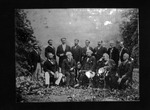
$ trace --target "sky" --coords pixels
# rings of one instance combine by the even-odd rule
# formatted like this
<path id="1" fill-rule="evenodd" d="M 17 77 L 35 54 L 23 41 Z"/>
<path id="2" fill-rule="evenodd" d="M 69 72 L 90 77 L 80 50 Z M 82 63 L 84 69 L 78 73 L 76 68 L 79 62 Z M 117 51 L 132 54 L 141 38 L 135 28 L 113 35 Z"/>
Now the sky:
<path id="1" fill-rule="evenodd" d="M 121 13 L 129 9 L 110 9 L 112 8 L 104 9 L 93 9 L 95 8 L 89 9 L 83 9 L 85 8 L 79 9 L 74 9 L 70 8 L 72 9 L 24 9 L 24 10 L 27 14 L 27 19 L 29 19 L 34 32 L 34 36 L 36 36 L 37 40 L 39 40 L 41 46 L 45 47 L 48 45 L 47 42 L 49 39 L 53 39 L 53 44 L 57 49 L 57 46 L 61 44 L 60 40 L 63 36 L 67 38 L 67 44 L 71 46 L 73 46 L 74 42 L 74 38 L 75 40 L 76 38 L 80 40 L 79 45 L 83 47 L 84 45 L 85 47 L 85 40 L 90 40 L 91 42 L 90 44 L 93 48 L 97 46 L 97 42 L 101 40 L 106 41 L 106 42 L 111 40 L 112 39 L 116 40 L 120 40 L 121 38 L 119 30 L 119 22 L 120 24 L 122 20 L 121 17 Z"/>

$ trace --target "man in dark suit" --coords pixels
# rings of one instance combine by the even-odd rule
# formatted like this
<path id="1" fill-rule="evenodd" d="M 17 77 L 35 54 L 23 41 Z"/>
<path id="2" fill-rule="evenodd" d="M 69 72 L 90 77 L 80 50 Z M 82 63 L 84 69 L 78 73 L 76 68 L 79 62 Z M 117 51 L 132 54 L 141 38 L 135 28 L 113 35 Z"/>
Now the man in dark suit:
<path id="1" fill-rule="evenodd" d="M 74 41 L 74 46 L 72 46 L 71 50 L 73 57 L 73 59 L 77 62 L 75 63 L 81 62 L 82 48 L 78 45 L 79 41 L 80 40 L 76 39 Z"/>
<path id="2" fill-rule="evenodd" d="M 47 52 L 47 59 L 44 63 L 43 67 L 45 72 L 45 83 L 48 87 L 50 84 L 51 83 L 53 83 L 53 85 L 59 85 L 60 82 L 63 75 L 61 74 L 63 73 L 58 73 L 59 68 L 56 61 L 53 57 L 54 55 L 53 54 L 49 52 L 48 54 Z"/>
<path id="3" fill-rule="evenodd" d="M 82 62 L 83 60 L 86 56 L 86 54 L 87 50 L 91 50 L 93 53 L 93 49 L 90 45 L 89 47 L 90 43 L 90 42 L 91 41 L 87 40 L 85 42 L 85 47 L 82 48 Z"/>
<path id="4" fill-rule="evenodd" d="M 37 44 L 34 44 L 34 47 L 30 54 L 30 62 L 32 69 L 33 74 L 32 77 L 34 81 L 38 81 L 38 77 L 41 73 L 42 72 L 41 65 L 42 60 L 40 54 L 41 54 L 39 48 Z"/>
<path id="5" fill-rule="evenodd" d="M 117 72 L 119 77 L 118 81 L 119 85 L 119 89 L 125 89 L 127 87 L 127 83 L 130 79 L 132 75 L 132 64 L 130 60 L 129 62 L 129 54 L 125 53 L 124 52 L 123 59 L 124 61 L 119 65 L 118 72 Z"/>
<path id="6" fill-rule="evenodd" d="M 72 46 L 71 50 L 73 57 L 73 58 L 76 62 L 77 64 L 80 63 L 81 63 L 81 62 L 82 48 L 78 45 L 79 41 L 80 40 L 76 39 L 74 41 L 74 46 Z M 77 67 L 75 70 L 76 77 L 75 75 L 76 83 L 78 81 L 77 77 L 78 77 Z"/>
<path id="7" fill-rule="evenodd" d="M 53 41 L 52 39 L 49 39 L 48 42 L 49 45 L 45 48 L 45 57 L 47 57 L 47 53 L 51 52 L 54 56 L 54 59 L 56 59 L 55 51 L 55 47 L 52 45 Z"/>
<path id="8" fill-rule="evenodd" d="M 114 41 L 110 41 L 110 48 L 108 50 L 108 54 L 111 60 L 112 59 L 115 61 L 116 65 L 116 69 L 117 69 L 119 60 L 119 51 L 115 46 L 115 42 Z"/>
<path id="9" fill-rule="evenodd" d="M 123 57 L 124 53 L 128 53 L 128 49 L 124 47 L 124 46 L 123 42 L 120 42 L 120 46 L 121 48 L 119 54 L 119 65 L 122 61 L 123 63 Z"/>
<path id="10" fill-rule="evenodd" d="M 67 58 L 63 60 L 62 67 L 62 72 L 66 77 L 66 83 L 67 87 L 70 86 L 72 86 L 73 87 L 75 83 L 75 71 L 76 63 L 72 56 L 72 53 L 71 52 L 67 52 L 67 54 L 66 52 Z"/>
<path id="11" fill-rule="evenodd" d="M 86 56 L 83 60 L 80 72 L 79 80 L 79 84 L 81 85 L 85 85 L 85 87 L 89 85 L 89 81 L 91 81 L 91 78 L 88 78 L 85 73 L 88 71 L 92 73 L 91 74 L 90 76 L 94 77 L 95 73 L 94 75 L 95 72 L 96 60 L 95 56 L 92 56 L 92 52 L 93 53 L 91 50 L 87 50 L 86 55 Z"/>
<path id="12" fill-rule="evenodd" d="M 62 44 L 57 47 L 57 51 L 56 54 L 59 58 L 59 67 L 62 68 L 62 64 L 63 60 L 67 58 L 66 53 L 66 52 L 71 51 L 70 46 L 69 47 L 66 43 L 66 38 L 61 38 L 61 40 Z"/>
<path id="13" fill-rule="evenodd" d="M 104 53 L 107 53 L 107 48 L 103 47 L 102 43 L 103 45 L 103 41 L 98 41 L 98 46 L 94 48 L 94 56 L 96 57 L 96 61 L 97 61 L 102 57 Z"/>

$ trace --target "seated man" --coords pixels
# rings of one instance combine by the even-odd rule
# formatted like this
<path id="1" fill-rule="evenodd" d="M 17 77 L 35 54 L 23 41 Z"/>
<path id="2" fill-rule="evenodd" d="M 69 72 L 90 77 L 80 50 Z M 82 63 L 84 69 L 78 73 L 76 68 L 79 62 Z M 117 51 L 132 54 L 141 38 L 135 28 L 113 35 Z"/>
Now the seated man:
<path id="1" fill-rule="evenodd" d="M 132 73 L 132 64 L 130 60 L 129 62 L 129 54 L 125 53 L 124 52 L 123 59 L 125 61 L 122 62 L 118 68 L 118 74 L 119 78 L 118 81 L 119 85 L 119 89 L 125 89 L 127 87 L 127 83 L 130 78 L 130 77 Z"/>
<path id="2" fill-rule="evenodd" d="M 62 65 L 62 72 L 66 77 L 66 85 L 67 87 L 72 86 L 73 87 L 75 83 L 75 71 L 76 63 L 72 56 L 72 53 L 70 52 L 68 52 L 66 53 L 67 59 L 64 59 Z"/>
<path id="3" fill-rule="evenodd" d="M 93 52 L 91 50 L 87 50 L 86 53 L 87 56 L 84 58 L 82 64 L 80 72 L 79 83 L 81 85 L 88 86 L 89 85 L 89 81 L 91 81 L 95 74 L 96 59 L 94 55 L 93 57 L 92 54 Z"/>
<path id="4" fill-rule="evenodd" d="M 114 60 L 110 59 L 109 60 L 109 55 L 106 53 L 104 53 L 103 56 L 98 62 L 96 72 L 97 70 L 97 73 L 93 79 L 94 86 L 95 84 L 97 87 L 98 83 L 103 82 L 103 84 L 105 79 L 106 83 L 107 88 L 109 86 L 111 89 L 117 87 L 116 82 L 117 84 L 117 79 L 115 78 L 118 78 L 114 75 L 116 74 L 115 68 L 115 64 Z M 102 74 L 104 78 L 103 79 L 102 81 L 100 80 L 101 76 L 100 77 L 99 73 L 100 75 L 99 70 L 103 68 L 104 69 L 103 73 L 105 72 L 106 74 Z"/>
<path id="5" fill-rule="evenodd" d="M 46 61 L 44 63 L 43 68 L 45 72 L 45 84 L 48 88 L 50 86 L 50 82 L 53 82 L 54 85 L 59 85 L 60 82 L 63 75 L 63 74 L 58 72 L 58 66 L 56 61 L 53 57 L 54 55 L 53 54 L 49 52 L 48 54 L 47 52 L 47 57 L 48 57 Z"/>

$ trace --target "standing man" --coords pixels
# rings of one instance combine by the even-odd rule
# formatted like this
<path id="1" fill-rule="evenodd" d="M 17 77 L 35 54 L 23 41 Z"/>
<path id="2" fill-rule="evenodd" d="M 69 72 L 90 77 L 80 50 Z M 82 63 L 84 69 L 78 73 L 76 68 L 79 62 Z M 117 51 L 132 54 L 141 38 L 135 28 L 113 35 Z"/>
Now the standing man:
<path id="1" fill-rule="evenodd" d="M 82 48 L 78 45 L 79 41 L 80 40 L 76 39 L 74 41 L 74 46 L 72 46 L 71 50 L 73 57 L 73 59 L 77 62 L 75 63 L 81 62 Z"/>
<path id="2" fill-rule="evenodd" d="M 41 64 L 42 60 L 40 54 L 41 54 L 39 50 L 39 48 L 37 44 L 34 44 L 34 46 L 33 50 L 30 54 L 30 62 L 32 69 L 33 74 L 32 78 L 34 81 L 38 81 L 38 77 L 41 73 L 42 69 L 41 68 Z"/>
<path id="3" fill-rule="evenodd" d="M 74 41 L 74 45 L 71 49 L 71 53 L 72 51 L 73 58 L 76 62 L 76 64 L 80 64 L 81 62 L 82 48 L 78 45 L 79 41 L 80 40 L 76 39 Z M 79 76 L 78 72 L 78 68 L 75 69 L 75 73 L 76 77 L 75 75 L 76 82 L 78 82 L 78 74 Z"/>
<path id="4" fill-rule="evenodd" d="M 103 54 L 106 53 L 107 53 L 107 48 L 103 47 L 103 41 L 98 41 L 98 46 L 94 48 L 94 54 L 96 58 L 96 62 L 97 61 L 101 58 L 102 58 Z"/>
<path id="5" fill-rule="evenodd" d="M 116 65 L 116 70 L 118 66 L 119 56 L 119 51 L 115 46 L 115 42 L 114 41 L 110 41 L 110 48 L 108 50 L 108 54 L 110 57 L 110 59 L 113 59 L 115 61 Z"/>
<path id="6" fill-rule="evenodd" d="M 128 53 L 128 49 L 124 47 L 124 46 L 123 42 L 120 42 L 120 45 L 121 49 L 119 55 L 119 65 L 122 61 L 123 63 L 123 57 L 124 53 Z"/>
<path id="7" fill-rule="evenodd" d="M 46 56 L 46 59 L 48 54 L 46 54 L 50 52 L 54 55 L 54 59 L 56 59 L 55 51 L 55 47 L 51 44 L 53 44 L 53 40 L 51 39 L 49 39 L 48 42 L 49 45 L 45 48 L 45 58 Z"/>
<path id="8" fill-rule="evenodd" d="M 75 71 L 76 63 L 72 56 L 72 53 L 71 52 L 67 52 L 67 54 L 66 52 L 67 58 L 63 60 L 62 67 L 62 72 L 66 77 L 66 83 L 67 87 L 70 86 L 72 86 L 73 87 L 75 83 Z"/>
<path id="9" fill-rule="evenodd" d="M 67 58 L 66 53 L 66 52 L 71 51 L 70 46 L 66 45 L 66 38 L 61 38 L 61 40 L 62 44 L 57 47 L 57 51 L 56 54 L 59 58 L 59 63 L 60 71 L 61 73 L 62 64 L 63 60 Z"/>
<path id="10" fill-rule="evenodd" d="M 82 61 L 86 56 L 86 54 L 87 50 L 91 50 L 93 54 L 93 49 L 90 45 L 89 47 L 90 43 L 90 42 L 91 41 L 87 40 L 85 42 L 85 47 L 82 48 Z"/>

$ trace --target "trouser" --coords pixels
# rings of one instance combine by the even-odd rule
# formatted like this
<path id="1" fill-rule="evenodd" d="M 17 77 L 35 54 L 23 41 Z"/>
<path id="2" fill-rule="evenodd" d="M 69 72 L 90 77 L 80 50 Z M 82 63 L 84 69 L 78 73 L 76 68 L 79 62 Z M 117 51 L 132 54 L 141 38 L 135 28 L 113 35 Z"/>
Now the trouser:
<path id="1" fill-rule="evenodd" d="M 39 79 L 38 78 L 41 73 L 41 64 L 39 63 L 38 62 L 35 70 L 33 74 L 33 77 L 32 77 L 34 81 L 38 81 Z"/>
<path id="2" fill-rule="evenodd" d="M 86 77 L 85 72 L 81 72 L 80 74 L 79 83 L 81 85 L 88 86 L 89 82 L 89 80 L 87 76 Z"/>
<path id="3" fill-rule="evenodd" d="M 75 73 L 73 72 L 67 72 L 65 73 L 66 79 L 66 86 L 73 86 L 75 83 Z"/>
<path id="4" fill-rule="evenodd" d="M 125 89 L 127 87 L 126 82 L 126 81 L 130 79 L 128 77 L 124 77 L 124 79 L 123 77 L 119 85 L 119 89 Z"/>
<path id="5" fill-rule="evenodd" d="M 55 84 L 59 85 L 63 75 L 62 73 L 55 73 L 54 79 L 55 77 L 56 79 Z M 51 81 L 50 79 L 51 79 L 50 73 L 49 72 L 45 72 L 45 84 L 49 85 Z"/>
<path id="6" fill-rule="evenodd" d="M 112 89 L 116 89 L 118 86 L 118 82 L 117 84 L 118 77 L 117 77 L 114 75 L 109 75 L 105 77 L 106 84 L 107 88 L 108 86 Z"/>
<path id="7" fill-rule="evenodd" d="M 56 73 L 56 77 L 57 81 L 56 79 L 55 84 L 59 85 L 61 80 L 63 76 L 63 74 L 61 73 Z"/>

